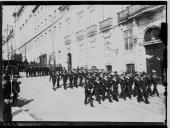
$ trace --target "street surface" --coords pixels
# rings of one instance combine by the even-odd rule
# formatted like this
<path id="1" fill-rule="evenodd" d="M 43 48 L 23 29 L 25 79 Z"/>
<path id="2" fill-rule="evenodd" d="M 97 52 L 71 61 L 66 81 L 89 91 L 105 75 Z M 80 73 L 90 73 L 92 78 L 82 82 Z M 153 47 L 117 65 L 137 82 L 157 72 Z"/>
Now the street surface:
<path id="1" fill-rule="evenodd" d="M 12 110 L 15 114 L 14 115 L 13 121 L 94 121 L 125 122 L 165 122 L 165 112 L 166 114 L 165 103 L 164 88 L 162 85 L 158 85 L 158 90 L 160 94 L 158 98 L 155 94 L 155 96 L 149 98 L 150 104 L 138 103 L 135 96 L 131 100 L 127 98 L 126 102 L 121 98 L 119 102 L 113 101 L 111 104 L 107 99 L 99 105 L 95 100 L 93 109 L 89 104 L 84 105 L 84 89 L 80 87 L 71 89 L 64 90 L 63 87 L 59 88 L 54 91 L 52 88 L 52 82 L 49 82 L 49 76 L 44 77 L 30 77 L 28 78 L 24 77 L 20 78 L 21 84 L 20 86 L 21 90 L 19 94 L 17 106 L 20 110 L 13 110 L 17 107 L 13 107 Z M 25 118 L 22 115 L 21 118 L 15 118 L 20 111 L 26 112 L 32 119 Z M 23 72 L 22 75 L 26 75 Z"/>

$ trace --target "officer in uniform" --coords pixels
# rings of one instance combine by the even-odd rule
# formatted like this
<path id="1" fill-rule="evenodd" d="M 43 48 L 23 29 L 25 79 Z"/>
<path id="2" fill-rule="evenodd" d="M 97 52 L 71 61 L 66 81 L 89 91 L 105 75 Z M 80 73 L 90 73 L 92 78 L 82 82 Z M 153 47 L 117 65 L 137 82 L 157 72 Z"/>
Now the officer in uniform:
<path id="1" fill-rule="evenodd" d="M 53 69 L 52 72 L 51 71 L 49 82 L 52 78 L 53 90 L 55 90 L 55 86 L 57 77 L 55 71 Z"/>
<path id="2" fill-rule="evenodd" d="M 12 120 L 11 105 L 10 101 L 11 91 L 11 87 L 10 76 L 6 74 L 7 75 L 3 76 L 2 80 L 2 84 L 3 96 L 3 121 L 6 122 L 11 122 Z"/>

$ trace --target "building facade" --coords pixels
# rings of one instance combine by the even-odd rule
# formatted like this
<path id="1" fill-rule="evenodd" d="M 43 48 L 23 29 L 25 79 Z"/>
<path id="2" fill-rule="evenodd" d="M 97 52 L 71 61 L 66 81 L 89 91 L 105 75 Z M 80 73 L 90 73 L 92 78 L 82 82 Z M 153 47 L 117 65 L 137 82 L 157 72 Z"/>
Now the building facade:
<path id="1" fill-rule="evenodd" d="M 158 39 L 152 40 L 152 30 L 154 34 L 159 32 L 161 23 L 166 21 L 166 11 L 165 6 L 161 5 L 133 5 L 127 6 L 123 11 L 121 5 L 65 5 L 45 6 L 21 6 L 16 9 L 14 13 L 15 21 L 15 32 L 16 48 L 19 53 L 22 53 L 23 57 L 29 61 L 35 61 L 42 64 L 61 64 L 66 67 L 86 67 L 90 68 L 95 67 L 103 69 L 110 69 L 120 71 L 147 71 L 149 70 L 148 66 L 152 67 L 150 63 L 147 59 L 147 54 L 151 54 L 147 47 L 158 47 L 152 44 L 161 44 L 161 41 Z"/>
<path id="2" fill-rule="evenodd" d="M 7 33 L 7 36 L 3 36 L 4 38 L 2 40 L 2 59 L 5 60 L 12 60 L 13 58 L 13 57 L 15 50 L 15 46 L 14 41 L 15 43 L 14 38 L 14 33 L 13 28 L 11 29 L 7 28 L 6 31 L 10 31 Z"/>
<path id="3" fill-rule="evenodd" d="M 164 61 L 164 43 L 160 40 L 159 35 L 161 28 L 161 23 L 165 23 L 166 21 L 166 6 L 164 5 L 133 5 L 128 7 L 124 10 L 118 13 L 118 22 L 123 33 L 124 42 L 125 46 L 125 51 L 122 53 L 124 57 L 124 65 L 126 65 L 127 70 L 131 70 L 144 71 L 151 73 L 153 69 L 154 70 L 156 71 L 158 75 L 162 76 L 163 75 L 163 71 L 162 69 Z"/>

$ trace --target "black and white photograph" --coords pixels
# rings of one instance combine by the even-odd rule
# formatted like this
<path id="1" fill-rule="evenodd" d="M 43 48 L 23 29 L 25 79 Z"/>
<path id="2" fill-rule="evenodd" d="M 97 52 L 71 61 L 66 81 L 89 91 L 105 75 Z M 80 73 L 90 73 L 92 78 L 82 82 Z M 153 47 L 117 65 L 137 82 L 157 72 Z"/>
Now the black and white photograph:
<path id="1" fill-rule="evenodd" d="M 52 3 L 48 4 L 21 3 L 16 3 L 8 5 L 8 2 L 1 5 L 2 13 L 2 62 L 1 66 L 2 92 L 0 96 L 2 97 L 1 117 L 4 124 L 9 125 L 13 122 L 44 122 L 48 121 L 57 122 L 97 122 L 117 122 L 138 122 L 149 123 L 147 122 L 166 124 L 167 108 L 167 17 L 167 2 L 149 4 L 134 3 L 112 3 L 106 4 L 103 2 L 96 3 L 92 2 L 75 4 L 76 3 L 60 4 Z"/>

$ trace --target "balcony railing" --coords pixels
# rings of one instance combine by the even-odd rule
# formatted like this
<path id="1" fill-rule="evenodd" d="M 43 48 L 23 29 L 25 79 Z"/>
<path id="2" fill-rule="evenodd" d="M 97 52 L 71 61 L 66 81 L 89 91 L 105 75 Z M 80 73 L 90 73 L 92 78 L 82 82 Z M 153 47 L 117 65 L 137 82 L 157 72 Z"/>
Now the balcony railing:
<path id="1" fill-rule="evenodd" d="M 112 26 L 112 18 L 109 18 L 103 21 L 99 22 L 100 26 L 100 31 L 104 31 L 111 28 Z"/>
<path id="2" fill-rule="evenodd" d="M 87 36 L 91 36 L 96 34 L 97 32 L 97 25 L 93 25 L 87 28 Z"/>
<path id="3" fill-rule="evenodd" d="M 128 19 L 128 18 L 138 14 L 143 11 L 149 9 L 150 9 L 154 7 L 159 6 L 160 5 L 133 5 L 129 6 L 126 8 L 127 9 L 120 12 L 118 12 L 118 23 L 122 22 Z"/>
<path id="4" fill-rule="evenodd" d="M 71 43 L 71 36 L 69 35 L 67 36 L 65 36 L 64 39 L 65 44 L 67 44 Z"/>
<path id="5" fill-rule="evenodd" d="M 10 41 L 8 40 L 11 39 L 14 35 L 14 34 L 13 30 L 11 30 L 9 35 L 7 36 L 6 41 Z"/>
<path id="6" fill-rule="evenodd" d="M 76 38 L 79 40 L 83 39 L 85 35 L 85 31 L 83 30 L 79 30 L 81 31 L 76 32 Z"/>
<path id="7" fill-rule="evenodd" d="M 19 17 L 19 16 L 23 10 L 24 9 L 24 5 L 22 5 L 18 11 L 17 13 L 17 17 Z"/>

